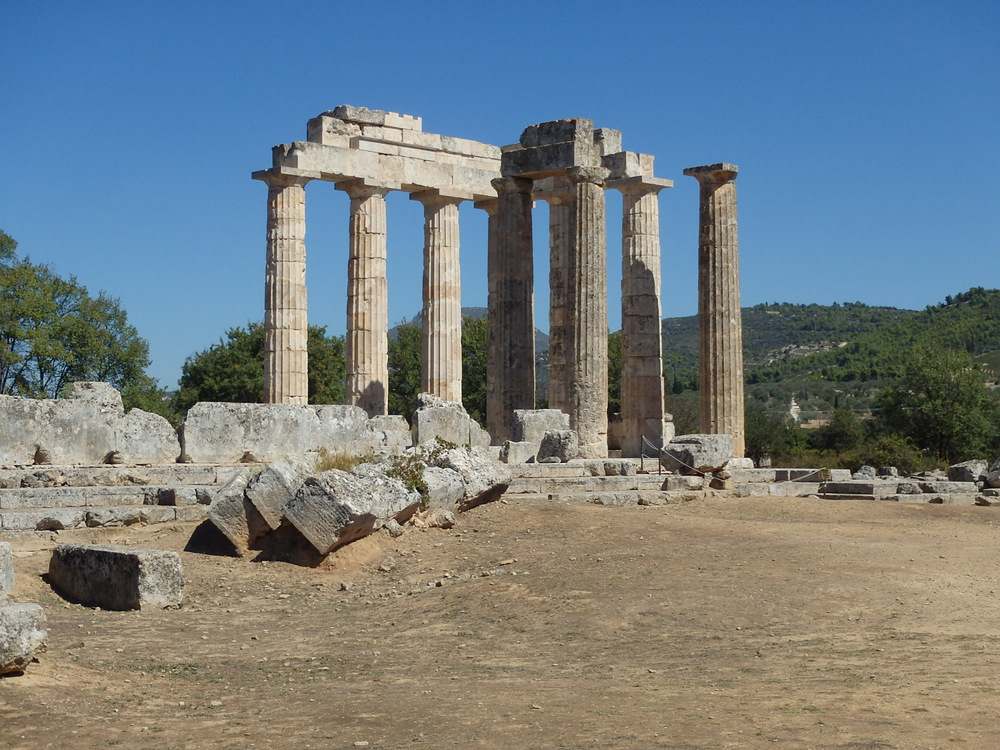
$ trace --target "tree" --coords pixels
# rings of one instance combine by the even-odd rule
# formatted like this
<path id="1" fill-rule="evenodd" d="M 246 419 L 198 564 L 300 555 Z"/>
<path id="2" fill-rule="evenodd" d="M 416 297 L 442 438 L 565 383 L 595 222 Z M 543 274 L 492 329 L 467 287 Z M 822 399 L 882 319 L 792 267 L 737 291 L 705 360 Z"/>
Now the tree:
<path id="1" fill-rule="evenodd" d="M 621 412 L 621 392 L 622 354 L 622 339 L 621 330 L 608 334 L 608 413 L 609 417 L 613 414 Z"/>
<path id="2" fill-rule="evenodd" d="M 934 347 L 922 347 L 905 364 L 899 381 L 883 390 L 879 397 L 880 421 L 886 430 L 907 438 L 916 446 L 950 463 L 970 458 L 995 455 L 1000 448 L 997 426 L 1000 422 L 1000 407 L 996 394 L 986 387 L 983 368 L 966 352 Z"/>
<path id="3" fill-rule="evenodd" d="M 409 420 L 416 408 L 416 400 L 421 388 L 422 334 L 422 328 L 417 322 L 400 323 L 396 328 L 395 335 L 388 342 L 389 391 L 388 400 L 388 409 L 390 414 L 402 415 Z"/>
<path id="4" fill-rule="evenodd" d="M 246 328 L 237 327 L 226 331 L 225 338 L 211 347 L 188 358 L 183 366 L 180 387 L 171 400 L 172 407 L 178 412 L 184 413 L 199 401 L 214 402 L 257 403 L 263 401 L 264 387 L 265 331 L 262 322 L 248 323 Z M 314 404 L 343 403 L 345 395 L 344 385 L 345 373 L 343 338 L 327 336 L 325 326 L 309 326 L 307 344 L 309 362 L 308 381 L 308 401 Z"/>
<path id="5" fill-rule="evenodd" d="M 842 407 L 835 407 L 829 423 L 817 429 L 810 435 L 809 442 L 811 446 L 817 449 L 834 451 L 840 453 L 858 448 L 864 443 L 866 435 L 865 424 L 852 410 Z"/>
<path id="6" fill-rule="evenodd" d="M 33 398 L 55 398 L 64 394 L 73 381 L 104 381 L 121 391 L 126 409 L 137 405 L 162 414 L 167 412 L 162 393 L 144 369 L 149 365 L 148 344 L 128 322 L 126 314 L 116 299 L 101 292 L 95 298 L 73 277 L 61 278 L 47 266 L 32 263 L 29 258 L 18 259 L 15 252 L 18 243 L 0 230 L 0 393 Z"/>
<path id="7" fill-rule="evenodd" d="M 476 318 L 469 316 L 463 316 L 462 327 L 462 353 L 463 357 L 462 374 L 462 384 L 463 404 L 470 416 L 484 427 L 486 423 L 486 379 L 488 354 L 487 337 L 487 319 L 483 317 Z"/>

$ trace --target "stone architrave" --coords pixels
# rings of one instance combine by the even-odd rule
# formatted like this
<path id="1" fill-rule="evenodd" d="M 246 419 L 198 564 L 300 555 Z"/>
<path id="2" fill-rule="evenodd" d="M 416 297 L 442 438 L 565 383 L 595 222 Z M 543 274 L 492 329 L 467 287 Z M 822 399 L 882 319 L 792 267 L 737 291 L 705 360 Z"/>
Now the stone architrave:
<path id="1" fill-rule="evenodd" d="M 494 379 L 487 385 L 487 429 L 496 445 L 510 439 L 514 409 L 533 409 L 535 396 L 532 227 L 531 220 L 532 196 L 532 179 L 513 177 L 495 179 L 493 184 L 498 193 L 498 213 L 495 222 L 491 221 L 491 235 L 495 234 L 489 261 L 490 287 L 488 303 L 488 374 Z"/>
<path id="2" fill-rule="evenodd" d="M 459 223 L 459 203 L 472 195 L 453 196 L 439 190 L 414 193 L 410 198 L 419 201 L 424 205 L 424 253 L 421 392 L 433 394 L 449 402 L 462 403 L 461 297 Z"/>
<path id="3" fill-rule="evenodd" d="M 386 195 L 391 187 L 370 185 L 361 180 L 337 184 L 337 188 L 346 191 L 350 198 L 349 245 L 347 304 L 346 367 L 346 392 L 348 404 L 362 407 L 369 416 L 388 414 L 388 295 L 386 271 L 387 254 Z"/>
<path id="4" fill-rule="evenodd" d="M 603 184 L 610 172 L 604 167 L 571 167 L 565 171 L 570 180 L 571 210 L 571 225 L 566 270 L 566 294 L 567 404 L 571 427 L 578 433 L 580 456 L 586 458 L 607 457 L 608 399 L 607 358 L 607 288 L 605 202 Z"/>
<path id="5" fill-rule="evenodd" d="M 745 452 L 743 356 L 739 276 L 737 205 L 735 182 L 739 167 L 733 164 L 719 163 L 685 169 L 684 174 L 696 178 L 700 185 L 699 258 L 699 324 L 700 426 L 704 433 L 733 435 L 733 456 L 743 457 Z"/>
<path id="6" fill-rule="evenodd" d="M 672 181 L 640 177 L 634 177 L 608 183 L 623 194 L 622 244 L 623 248 L 621 294 L 622 318 L 622 361 L 621 386 L 622 456 L 633 457 L 641 455 L 643 437 L 657 448 L 662 447 L 664 436 L 664 387 L 662 374 L 661 289 L 658 194 L 661 189 L 672 186 Z"/>
<path id="7" fill-rule="evenodd" d="M 307 317 L 305 227 L 305 185 L 310 178 L 281 174 L 267 174 L 261 177 L 268 184 L 267 257 L 265 291 L 265 349 L 264 398 L 266 403 L 305 404 L 308 400 Z"/>

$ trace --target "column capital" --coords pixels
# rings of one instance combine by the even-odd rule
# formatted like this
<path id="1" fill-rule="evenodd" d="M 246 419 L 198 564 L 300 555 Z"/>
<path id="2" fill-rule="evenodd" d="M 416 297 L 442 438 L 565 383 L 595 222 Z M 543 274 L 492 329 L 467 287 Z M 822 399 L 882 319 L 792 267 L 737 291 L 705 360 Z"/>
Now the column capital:
<path id="1" fill-rule="evenodd" d="M 685 175 L 694 177 L 702 184 L 723 184 L 734 181 L 738 173 L 738 165 L 727 163 L 716 163 L 716 164 L 687 168 L 682 171 Z"/>
<path id="2" fill-rule="evenodd" d="M 401 189 L 401 185 L 397 183 L 383 183 L 365 179 L 353 179 L 335 183 L 335 189 L 347 192 L 351 198 L 360 198 L 362 199 L 375 196 L 384 198 L 388 192 Z"/>
<path id="3" fill-rule="evenodd" d="M 565 172 L 566 177 L 573 183 L 591 183 L 603 187 L 605 182 L 611 174 L 611 170 L 603 167 L 581 166 L 574 166 L 566 169 Z"/>
<path id="4" fill-rule="evenodd" d="M 252 179 L 263 181 L 270 187 L 284 187 L 294 185 L 304 185 L 315 177 L 298 170 L 280 169 L 272 169 L 256 171 L 252 173 Z"/>
<path id="5" fill-rule="evenodd" d="M 425 208 L 433 208 L 448 205 L 457 205 L 464 201 L 470 200 L 474 197 L 472 193 L 461 191 L 442 189 L 431 189 L 412 192 L 409 195 L 410 200 L 414 200 L 423 204 Z"/>
<path id="6" fill-rule="evenodd" d="M 496 190 L 498 195 L 520 193 L 525 193 L 530 194 L 533 186 L 533 179 L 524 177 L 502 177 L 491 180 L 491 183 Z"/>
<path id="7" fill-rule="evenodd" d="M 619 190 L 624 195 L 636 194 L 640 195 L 652 193 L 656 195 L 661 189 L 670 188 L 674 186 L 673 180 L 638 176 L 634 176 L 615 180 L 611 180 L 606 183 L 606 188 Z"/>

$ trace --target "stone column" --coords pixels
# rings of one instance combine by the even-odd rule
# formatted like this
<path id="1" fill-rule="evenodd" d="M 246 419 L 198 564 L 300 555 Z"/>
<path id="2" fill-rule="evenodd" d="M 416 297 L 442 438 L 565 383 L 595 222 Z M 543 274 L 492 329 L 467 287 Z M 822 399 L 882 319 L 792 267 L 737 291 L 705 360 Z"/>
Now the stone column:
<path id="1" fill-rule="evenodd" d="M 487 429 L 496 445 L 511 438 L 514 409 L 534 409 L 535 395 L 532 225 L 531 220 L 532 199 L 532 179 L 514 177 L 492 180 L 498 194 L 497 216 L 491 218 L 488 269 L 490 284 L 488 303 L 488 346 Z"/>
<path id="2" fill-rule="evenodd" d="M 566 410 L 568 388 L 566 362 L 566 272 L 571 219 L 571 207 L 568 184 L 559 181 L 555 186 L 554 191 L 542 196 L 549 205 L 550 254 L 549 275 L 550 304 L 549 309 L 549 371 L 548 408 Z"/>
<path id="3" fill-rule="evenodd" d="M 734 443 L 733 455 L 741 458 L 745 453 L 743 356 L 739 277 L 737 205 L 735 182 L 738 171 L 737 165 L 721 163 L 685 169 L 684 174 L 694 177 L 700 182 L 699 261 L 699 325 L 700 429 L 706 434 L 732 434 Z"/>
<path id="4" fill-rule="evenodd" d="M 420 201 L 424 207 L 424 252 L 421 391 L 439 396 L 448 402 L 462 403 L 461 294 L 459 248 L 459 208 L 462 198 L 449 197 L 436 190 L 411 194 L 411 199 Z"/>
<path id="5" fill-rule="evenodd" d="M 605 202 L 603 183 L 610 173 L 608 169 L 597 167 L 571 167 L 565 171 L 570 180 L 571 211 L 566 283 L 566 315 L 567 403 L 571 426 L 579 435 L 581 457 L 592 458 L 607 456 L 608 390 L 606 229 Z"/>
<path id="6" fill-rule="evenodd" d="M 276 174 L 267 174 L 261 177 L 268 185 L 267 250 L 265 292 L 265 335 L 264 402 L 274 404 L 308 404 L 307 314 L 305 230 L 305 186 L 309 178 Z"/>
<path id="7" fill-rule="evenodd" d="M 662 447 L 664 420 L 664 386 L 662 374 L 661 287 L 658 193 L 663 188 L 673 186 L 670 180 L 628 178 L 609 185 L 621 191 L 623 196 L 621 305 L 622 311 L 621 417 L 623 426 L 622 457 L 636 457 L 641 454 L 643 437 L 656 447 Z"/>
<path id="8" fill-rule="evenodd" d="M 348 268 L 346 356 L 346 395 L 348 404 L 360 406 L 369 416 L 384 415 L 388 413 L 388 297 L 386 275 L 386 212 L 385 197 L 390 188 L 365 184 L 359 180 L 336 185 L 350 195 L 349 253 Z"/>

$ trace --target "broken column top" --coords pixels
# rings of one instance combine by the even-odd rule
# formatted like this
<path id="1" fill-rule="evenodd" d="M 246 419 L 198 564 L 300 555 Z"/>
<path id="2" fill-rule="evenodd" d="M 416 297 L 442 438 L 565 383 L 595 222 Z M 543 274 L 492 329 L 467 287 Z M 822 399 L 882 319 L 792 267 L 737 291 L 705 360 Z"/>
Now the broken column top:
<path id="1" fill-rule="evenodd" d="M 716 163 L 716 164 L 687 168 L 683 170 L 684 175 L 695 177 L 700 182 L 704 181 L 711 182 L 726 182 L 734 180 L 738 173 L 738 166 L 730 163 Z"/>
<path id="2" fill-rule="evenodd" d="M 392 127 L 404 130 L 422 131 L 422 118 L 414 116 L 392 112 L 345 105 L 341 105 L 322 114 L 332 116 L 345 121 L 361 124 Z"/>

